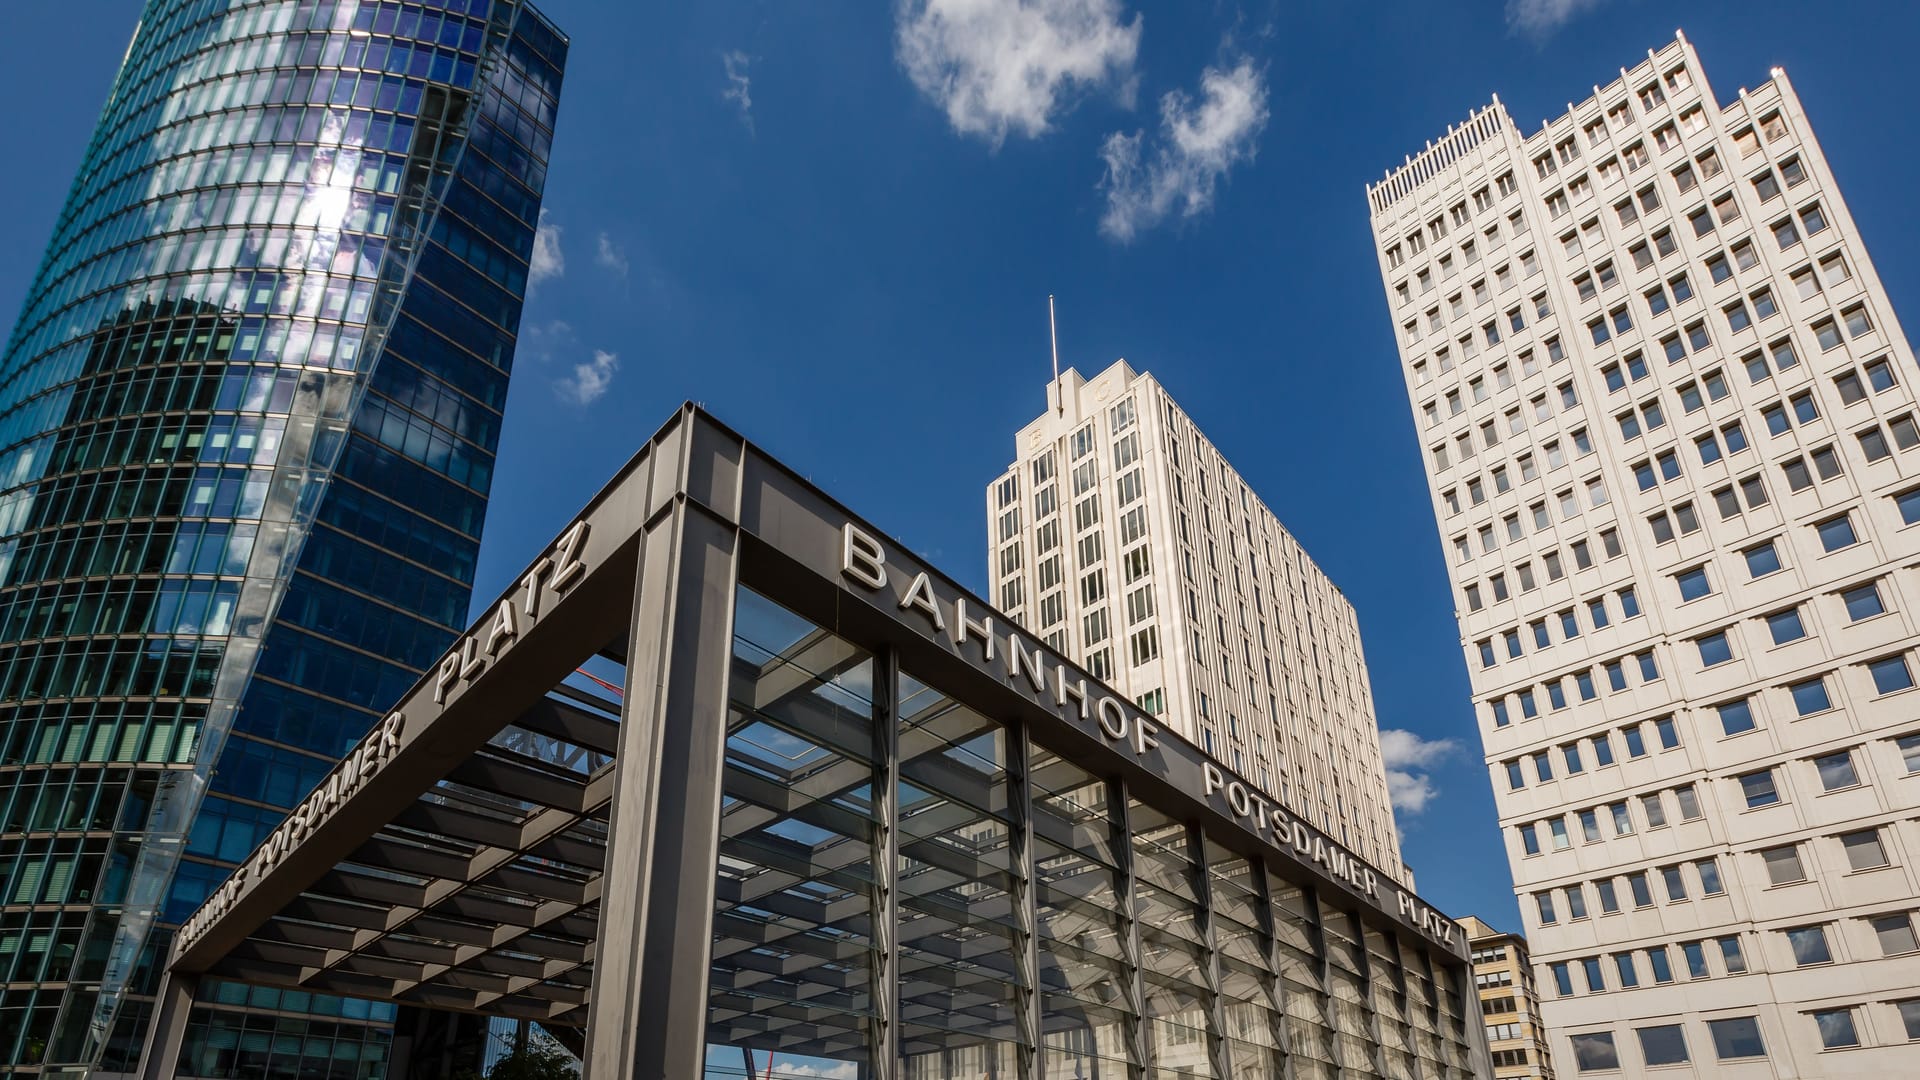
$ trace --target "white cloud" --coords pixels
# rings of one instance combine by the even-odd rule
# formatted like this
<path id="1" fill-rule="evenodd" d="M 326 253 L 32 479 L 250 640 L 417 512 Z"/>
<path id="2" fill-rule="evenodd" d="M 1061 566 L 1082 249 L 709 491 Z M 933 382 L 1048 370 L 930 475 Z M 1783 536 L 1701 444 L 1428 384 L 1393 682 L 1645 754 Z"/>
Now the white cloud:
<path id="1" fill-rule="evenodd" d="M 1243 58 L 1230 70 L 1208 67 L 1201 76 L 1201 100 L 1196 104 L 1185 92 L 1173 91 L 1161 98 L 1161 126 L 1150 142 L 1144 132 L 1110 134 L 1100 153 L 1107 168 L 1102 184 L 1107 194 L 1107 207 L 1099 227 L 1107 237 L 1124 243 L 1173 214 L 1190 218 L 1210 208 L 1216 186 L 1232 166 L 1255 157 L 1257 139 L 1269 119 L 1265 81 L 1250 59 Z"/>
<path id="2" fill-rule="evenodd" d="M 618 370 L 617 354 L 596 348 L 590 361 L 575 365 L 572 374 L 555 381 L 555 389 L 562 399 L 582 406 L 589 405 L 604 395 Z"/>
<path id="3" fill-rule="evenodd" d="M 553 320 L 543 324 L 523 324 L 517 340 L 516 358 L 527 357 L 543 364 L 551 362 L 557 352 L 573 345 L 577 339 L 570 324 L 563 320 Z"/>
<path id="4" fill-rule="evenodd" d="M 747 71 L 752 59 L 743 51 L 733 50 L 723 54 L 722 58 L 725 75 L 729 85 L 722 91 L 722 99 L 736 103 L 740 111 L 742 120 L 751 134 L 755 128 L 751 111 L 750 78 Z"/>
<path id="5" fill-rule="evenodd" d="M 961 134 L 981 136 L 997 148 L 1010 132 L 1031 138 L 1047 132 L 1056 113 L 1068 111 L 1080 94 L 1109 85 L 1130 102 L 1143 19 L 1138 14 L 1124 22 L 1121 0 L 900 0 L 897 10 L 896 57 L 917 89 L 944 110 L 953 129 Z"/>
<path id="6" fill-rule="evenodd" d="M 595 260 L 596 264 L 624 278 L 629 273 L 629 261 L 624 249 L 613 241 L 607 232 L 602 231 L 597 234 Z"/>
<path id="7" fill-rule="evenodd" d="M 1508 0 L 1506 7 L 1506 19 L 1509 30 L 1537 40 L 1546 38 L 1570 21 L 1601 4 L 1604 0 Z"/>
<path id="8" fill-rule="evenodd" d="M 563 276 L 565 269 L 565 259 L 561 244 L 562 227 L 549 221 L 549 210 L 542 208 L 539 215 L 529 269 L 529 289 L 546 280 Z"/>
<path id="9" fill-rule="evenodd" d="M 1395 808 L 1409 815 L 1418 815 L 1440 791 L 1424 771 L 1458 750 L 1458 744 L 1450 739 L 1425 739 L 1415 733 L 1398 729 L 1382 729 L 1380 733 L 1380 746 L 1392 803 Z"/>

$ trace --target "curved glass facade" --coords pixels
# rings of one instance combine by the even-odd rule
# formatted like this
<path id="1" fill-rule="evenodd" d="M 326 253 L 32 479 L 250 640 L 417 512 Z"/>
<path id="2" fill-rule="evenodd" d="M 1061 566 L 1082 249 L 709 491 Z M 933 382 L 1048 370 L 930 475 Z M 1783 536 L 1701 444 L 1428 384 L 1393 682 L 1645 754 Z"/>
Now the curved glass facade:
<path id="1" fill-rule="evenodd" d="M 150 1006 L 154 948 L 445 646 L 465 617 L 564 66 L 565 37 L 519 0 L 149 0 L 0 365 L 0 772 L 0 1077 L 88 1065 L 131 1068 Z M 381 1076 L 392 1008 L 324 998 L 266 1000 L 212 984 L 213 1021 L 201 1030 L 225 1076 Z"/>

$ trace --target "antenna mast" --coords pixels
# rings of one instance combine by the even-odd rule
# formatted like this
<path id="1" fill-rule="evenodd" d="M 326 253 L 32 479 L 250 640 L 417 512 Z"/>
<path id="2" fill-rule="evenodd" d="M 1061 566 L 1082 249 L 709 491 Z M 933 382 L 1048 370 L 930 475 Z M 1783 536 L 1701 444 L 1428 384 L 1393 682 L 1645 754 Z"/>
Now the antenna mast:
<path id="1" fill-rule="evenodd" d="M 1060 375 L 1057 336 L 1057 323 L 1055 312 L 1054 296 L 1049 293 L 1049 317 L 1053 367 L 1053 378 L 1057 404 L 1057 412 L 1064 414 L 1064 401 L 1059 397 L 1058 386 Z"/>

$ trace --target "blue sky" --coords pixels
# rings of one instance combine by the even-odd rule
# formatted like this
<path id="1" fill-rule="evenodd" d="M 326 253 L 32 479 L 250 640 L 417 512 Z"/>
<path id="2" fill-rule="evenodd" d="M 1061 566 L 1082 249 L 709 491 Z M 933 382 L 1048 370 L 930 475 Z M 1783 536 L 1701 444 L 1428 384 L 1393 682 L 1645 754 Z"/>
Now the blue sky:
<path id="1" fill-rule="evenodd" d="M 1045 296 L 1058 294 L 1062 362 L 1092 372 L 1123 356 L 1158 375 L 1358 607 L 1382 726 L 1418 736 L 1396 739 L 1419 811 L 1400 814 L 1421 891 L 1447 911 L 1515 923 L 1448 593 L 1369 236 L 1363 186 L 1497 92 L 1529 131 L 1684 28 L 1722 101 L 1785 66 L 1816 126 L 1896 304 L 1906 309 L 1920 279 L 1889 238 L 1920 235 L 1910 188 L 1920 165 L 1906 83 L 1920 5 L 1824 3 L 1815 29 L 1804 5 L 1768 0 L 1688 4 L 1625 0 L 1478 2 L 971 0 L 977 19 L 929 23 L 924 3 L 543 0 L 573 42 L 547 196 L 547 253 L 559 259 L 529 298 L 477 591 L 492 597 L 681 400 L 695 399 L 977 589 L 984 585 L 982 486 L 1011 460 L 1013 431 L 1040 411 L 1049 370 Z M 0 43 L 0 133 L 14 163 L 0 177 L 0 312 L 15 313 L 140 9 L 137 0 L 83 0 L 78 4 L 12 4 Z"/>

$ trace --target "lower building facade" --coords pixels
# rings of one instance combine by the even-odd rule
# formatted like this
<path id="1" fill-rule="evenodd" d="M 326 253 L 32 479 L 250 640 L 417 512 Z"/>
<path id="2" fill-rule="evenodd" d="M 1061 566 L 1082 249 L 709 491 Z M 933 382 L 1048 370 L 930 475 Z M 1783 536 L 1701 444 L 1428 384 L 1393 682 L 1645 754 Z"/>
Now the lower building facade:
<path id="1" fill-rule="evenodd" d="M 1473 915 L 1459 920 L 1470 946 L 1475 985 L 1486 1029 L 1495 1080 L 1553 1080 L 1554 1074 L 1546 1029 L 1540 1018 L 1538 993 L 1525 939 L 1521 935 L 1501 932 Z"/>
<path id="2" fill-rule="evenodd" d="M 233 985 L 534 1021 L 580 1051 L 590 1078 L 816 1075 L 930 1080 L 1015 1077 L 1491 1077 L 1464 929 L 1141 710 L 694 406 L 678 413 L 205 903 L 176 935 L 141 1076 L 224 1074 L 234 1061 L 203 1061 L 208 986 Z M 435 1075 L 397 1050 L 389 1078 Z"/>

